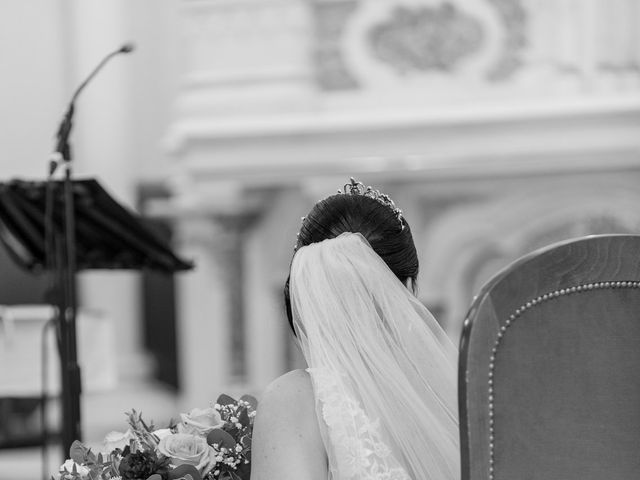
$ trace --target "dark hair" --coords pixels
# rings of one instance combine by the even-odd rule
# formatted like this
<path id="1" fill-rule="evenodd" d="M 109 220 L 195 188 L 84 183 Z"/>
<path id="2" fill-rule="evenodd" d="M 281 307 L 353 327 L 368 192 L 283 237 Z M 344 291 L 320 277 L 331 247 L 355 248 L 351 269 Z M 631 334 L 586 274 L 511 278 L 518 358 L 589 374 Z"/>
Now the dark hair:
<path id="1" fill-rule="evenodd" d="M 318 202 L 304 219 L 297 239 L 296 250 L 307 245 L 336 237 L 345 232 L 360 233 L 383 260 L 400 281 L 415 291 L 418 268 L 418 259 L 410 228 L 403 216 L 400 220 L 390 207 L 372 198 L 361 195 L 343 194 L 336 194 Z M 284 301 L 289 324 L 294 331 L 289 288 L 290 277 L 287 277 L 284 288 Z"/>

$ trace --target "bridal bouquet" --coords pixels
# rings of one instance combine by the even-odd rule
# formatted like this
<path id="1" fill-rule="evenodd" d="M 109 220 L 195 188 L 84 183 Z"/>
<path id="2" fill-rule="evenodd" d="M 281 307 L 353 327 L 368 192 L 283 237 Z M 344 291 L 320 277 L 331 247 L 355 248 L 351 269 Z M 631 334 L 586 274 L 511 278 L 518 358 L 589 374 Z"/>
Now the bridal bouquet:
<path id="1" fill-rule="evenodd" d="M 181 414 L 181 421 L 162 429 L 156 429 L 154 425 L 143 420 L 141 414 L 133 410 L 127 414 L 129 428 L 125 433 L 111 432 L 105 439 L 105 451 L 96 454 L 77 440 L 70 448 L 70 458 L 61 466 L 57 477 L 52 476 L 52 480 L 120 480 L 249 480 L 250 472 L 252 428 L 258 402 L 252 396 L 244 396 L 236 400 L 227 395 L 221 395 L 213 406 L 205 409 L 194 409 L 188 414 Z"/>

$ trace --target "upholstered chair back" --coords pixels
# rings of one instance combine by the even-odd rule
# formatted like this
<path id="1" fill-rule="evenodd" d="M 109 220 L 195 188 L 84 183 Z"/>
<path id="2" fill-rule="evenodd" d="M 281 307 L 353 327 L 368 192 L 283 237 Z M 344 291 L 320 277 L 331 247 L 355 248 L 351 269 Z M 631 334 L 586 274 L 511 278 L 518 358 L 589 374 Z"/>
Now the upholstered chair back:
<path id="1" fill-rule="evenodd" d="M 608 480 L 640 478 L 640 235 L 605 235 L 582 238 L 553 245 L 522 258 L 494 277 L 474 300 L 466 320 L 461 341 L 459 373 L 459 399 L 463 480 Z"/>

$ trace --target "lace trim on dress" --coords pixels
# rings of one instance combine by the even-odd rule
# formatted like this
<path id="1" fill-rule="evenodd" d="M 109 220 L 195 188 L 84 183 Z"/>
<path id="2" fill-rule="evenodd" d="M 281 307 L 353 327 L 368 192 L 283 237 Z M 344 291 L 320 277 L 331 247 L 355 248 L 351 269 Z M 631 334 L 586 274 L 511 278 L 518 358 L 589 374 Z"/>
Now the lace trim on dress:
<path id="1" fill-rule="evenodd" d="M 329 437 L 339 480 L 355 479 L 388 480 L 412 480 L 395 458 L 387 444 L 383 441 L 378 420 L 371 420 L 366 414 L 357 400 L 347 393 L 338 373 L 324 368 L 308 368 L 314 385 L 316 400 L 319 404 Z"/>

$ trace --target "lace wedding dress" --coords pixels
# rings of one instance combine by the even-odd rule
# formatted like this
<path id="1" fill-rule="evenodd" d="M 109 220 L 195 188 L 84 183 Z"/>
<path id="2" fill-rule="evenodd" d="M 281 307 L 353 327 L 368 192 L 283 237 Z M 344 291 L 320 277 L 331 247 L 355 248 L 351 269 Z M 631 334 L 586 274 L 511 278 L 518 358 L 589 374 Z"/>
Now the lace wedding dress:
<path id="1" fill-rule="evenodd" d="M 382 437 L 379 420 L 372 421 L 354 398 L 343 393 L 345 388 L 338 376 L 320 368 L 309 369 L 322 419 L 321 427 L 326 448 L 330 448 L 329 456 L 333 459 L 334 464 L 329 478 L 344 479 L 365 479 L 410 480 L 409 476 L 396 459 Z"/>
<path id="2" fill-rule="evenodd" d="M 456 384 L 457 351 L 428 311 L 394 275 L 361 235 L 348 233 L 335 238 L 301 248 L 296 254 L 292 264 L 290 285 L 294 323 L 300 344 L 308 364 L 314 390 L 318 420 L 329 462 L 329 479 L 336 480 L 453 480 L 459 478 L 459 461 Z"/>

